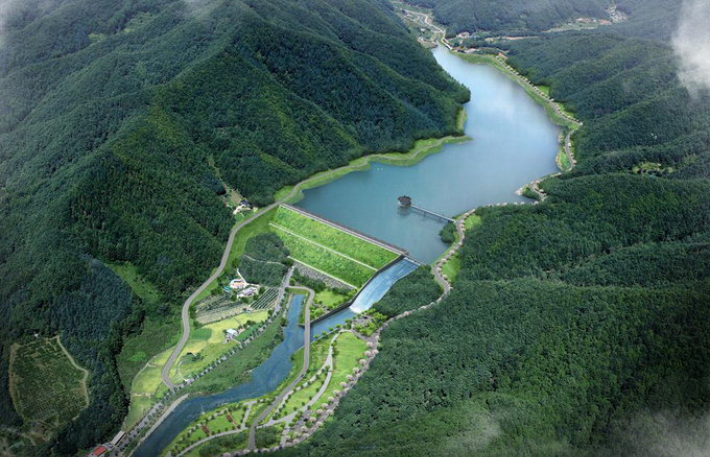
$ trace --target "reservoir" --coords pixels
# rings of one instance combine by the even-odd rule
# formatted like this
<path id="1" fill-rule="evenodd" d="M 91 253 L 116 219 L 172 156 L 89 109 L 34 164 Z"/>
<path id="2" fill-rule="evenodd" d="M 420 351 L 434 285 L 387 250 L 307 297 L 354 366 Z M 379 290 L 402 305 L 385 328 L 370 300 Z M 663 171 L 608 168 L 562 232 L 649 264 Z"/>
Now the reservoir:
<path id="1" fill-rule="evenodd" d="M 404 194 L 410 195 L 415 205 L 452 217 L 476 206 L 499 203 L 525 201 L 514 192 L 528 182 L 557 171 L 554 159 L 557 151 L 559 130 L 547 117 L 544 109 L 533 101 L 520 86 L 496 70 L 484 65 L 473 65 L 439 47 L 432 52 L 440 65 L 456 79 L 471 90 L 472 100 L 464 105 L 468 116 L 464 130 L 472 141 L 444 146 L 442 152 L 429 156 L 413 167 L 400 167 L 373 163 L 370 169 L 352 173 L 318 188 L 307 190 L 297 206 L 408 250 L 412 258 L 429 264 L 448 248 L 440 239 L 438 233 L 444 225 L 442 221 L 413 212 L 405 212 L 398 208 L 397 197 Z M 303 304 L 303 296 L 297 295 L 290 300 L 284 338 L 266 361 L 253 370 L 251 380 L 219 394 L 189 399 L 179 405 L 151 435 L 133 452 L 136 457 L 154 457 L 195 419 L 205 412 L 222 405 L 260 396 L 272 391 L 286 378 L 292 366 L 291 355 L 303 345 L 303 331 L 298 325 L 298 315 Z M 313 325 L 311 335 L 316 335 L 369 308 L 384 295 L 394 283 L 416 268 L 417 264 L 405 259 L 389 267 L 370 281 L 350 307 Z"/>
<path id="2" fill-rule="evenodd" d="M 489 66 L 471 64 L 440 46 L 432 52 L 440 65 L 471 91 L 471 101 L 463 105 L 468 115 L 464 130 L 473 141 L 446 145 L 440 153 L 433 154 L 412 167 L 399 167 L 373 162 L 370 169 L 353 173 L 320 187 L 304 191 L 304 198 L 295 205 L 344 225 L 407 249 L 412 257 L 425 263 L 433 262 L 447 248 L 437 235 L 444 224 L 439 220 L 413 212 L 398 212 L 397 197 L 404 194 L 411 196 L 415 205 L 450 217 L 482 205 L 522 201 L 526 199 L 515 194 L 516 190 L 535 179 L 558 171 L 555 162 L 559 130 L 548 118 L 543 108 L 532 100 L 518 84 Z"/>

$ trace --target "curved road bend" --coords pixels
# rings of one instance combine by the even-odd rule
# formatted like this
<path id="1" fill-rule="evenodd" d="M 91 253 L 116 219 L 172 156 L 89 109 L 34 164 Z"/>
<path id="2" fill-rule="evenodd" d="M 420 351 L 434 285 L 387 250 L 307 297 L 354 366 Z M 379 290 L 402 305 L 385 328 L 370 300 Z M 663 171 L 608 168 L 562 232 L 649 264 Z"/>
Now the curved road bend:
<path id="1" fill-rule="evenodd" d="M 302 369 L 294 381 L 286 387 L 262 413 L 252 422 L 249 433 L 248 448 L 252 450 L 256 448 L 255 435 L 257 426 L 275 407 L 281 403 L 285 396 L 292 392 L 293 390 L 303 378 L 308 370 L 310 358 L 310 307 L 313 301 L 315 294 L 313 290 L 307 287 L 301 286 L 291 286 L 290 289 L 303 290 L 308 293 L 308 298 L 305 305 L 304 324 L 304 359 Z"/>

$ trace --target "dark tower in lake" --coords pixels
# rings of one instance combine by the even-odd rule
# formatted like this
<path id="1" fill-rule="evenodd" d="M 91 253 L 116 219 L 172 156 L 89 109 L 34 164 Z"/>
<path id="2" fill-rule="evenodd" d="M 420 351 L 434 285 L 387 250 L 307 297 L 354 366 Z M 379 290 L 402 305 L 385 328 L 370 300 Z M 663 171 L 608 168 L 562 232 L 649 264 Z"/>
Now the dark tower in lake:
<path id="1" fill-rule="evenodd" d="M 406 195 L 401 195 L 403 196 L 398 197 L 398 202 L 400 206 L 406 208 L 411 207 L 412 201 L 411 197 Z"/>

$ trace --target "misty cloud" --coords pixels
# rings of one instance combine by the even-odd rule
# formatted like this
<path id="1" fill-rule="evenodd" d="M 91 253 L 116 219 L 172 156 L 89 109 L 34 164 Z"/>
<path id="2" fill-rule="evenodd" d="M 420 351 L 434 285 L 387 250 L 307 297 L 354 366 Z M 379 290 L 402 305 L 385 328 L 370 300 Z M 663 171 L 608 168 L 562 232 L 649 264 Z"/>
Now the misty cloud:
<path id="1" fill-rule="evenodd" d="M 682 82 L 691 93 L 695 94 L 702 90 L 710 90 L 710 0 L 684 0 L 678 27 L 672 41 L 673 47 L 680 60 L 680 67 L 679 76 Z"/>
<path id="2" fill-rule="evenodd" d="M 707 457 L 710 453 L 710 413 L 690 419 L 686 415 L 676 412 L 666 411 L 653 413 L 648 412 L 639 414 L 632 422 L 624 437 L 627 445 L 627 455 L 649 457 Z"/>
<path id="3" fill-rule="evenodd" d="M 18 0 L 0 0 L 0 46 L 4 45 L 6 30 L 7 23 L 10 16 L 15 10 L 15 6 Z"/>

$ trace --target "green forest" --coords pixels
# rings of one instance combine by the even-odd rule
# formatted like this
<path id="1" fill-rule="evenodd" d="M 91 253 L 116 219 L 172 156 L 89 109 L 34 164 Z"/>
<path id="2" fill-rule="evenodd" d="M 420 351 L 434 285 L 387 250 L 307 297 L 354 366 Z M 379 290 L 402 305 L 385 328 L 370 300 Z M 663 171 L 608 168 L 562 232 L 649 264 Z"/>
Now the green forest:
<path id="1" fill-rule="evenodd" d="M 677 0 L 618 0 L 613 2 L 605 0 L 417 0 L 407 0 L 407 3 L 433 10 L 436 21 L 447 26 L 447 35 L 452 36 L 462 32 L 519 36 L 528 36 L 583 18 L 602 20 L 611 20 L 608 10 L 611 5 L 628 20 L 615 25 L 614 31 L 626 34 L 668 38 L 674 29 L 681 2 Z"/>
<path id="2" fill-rule="evenodd" d="M 186 2 L 179 0 L 68 0 L 53 2 L 29 0 L 4 11 L 0 55 L 0 314 L 5 325 L 0 328 L 0 417 L 4 427 L 22 426 L 7 392 L 9 346 L 36 333 L 49 337 L 58 333 L 78 362 L 89 369 L 90 406 L 47 445 L 56 454 L 73 454 L 113 436 L 127 412 L 126 388 L 132 380 L 120 378 L 119 373 L 135 373 L 135 369 L 120 369 L 117 358 L 127 344 L 146 360 L 171 344 L 172 332 L 178 332 L 177 310 L 190 289 L 206 278 L 217 263 L 234 219 L 220 197 L 229 185 L 259 207 L 273 200 L 274 192 L 318 171 L 345 164 L 353 158 L 372 152 L 408 149 L 417 139 L 454 133 L 456 113 L 469 94 L 437 66 L 433 57 L 418 45 L 384 0 L 254 0 Z M 106 266 L 120 264 L 135 282 L 131 285 Z M 42 443 L 14 451 L 32 455 L 45 453 Z"/>
<path id="3" fill-rule="evenodd" d="M 471 456 L 593 456 L 702 455 L 707 452 L 707 419 L 710 409 L 710 325 L 710 167 L 710 92 L 690 94 L 677 78 L 677 61 L 662 29 L 649 40 L 648 28 L 670 3 L 656 0 L 645 3 L 645 11 L 623 23 L 600 31 L 558 33 L 512 42 L 501 42 L 513 66 L 536 83 L 550 87 L 551 96 L 565 104 L 585 124 L 574 137 L 578 166 L 571 172 L 541 182 L 548 197 L 542 204 L 480 209 L 482 223 L 469 230 L 460 254 L 461 268 L 450 295 L 439 305 L 396 321 L 381 334 L 380 351 L 370 370 L 343 400 L 332 421 L 302 445 L 276 455 Z M 376 307 L 390 315 L 428 303 L 426 283 L 421 270 L 397 284 Z M 555 5 L 572 2 L 525 2 Z M 430 2 L 451 5 L 457 0 Z M 508 2 L 490 2 L 504 8 Z"/>

